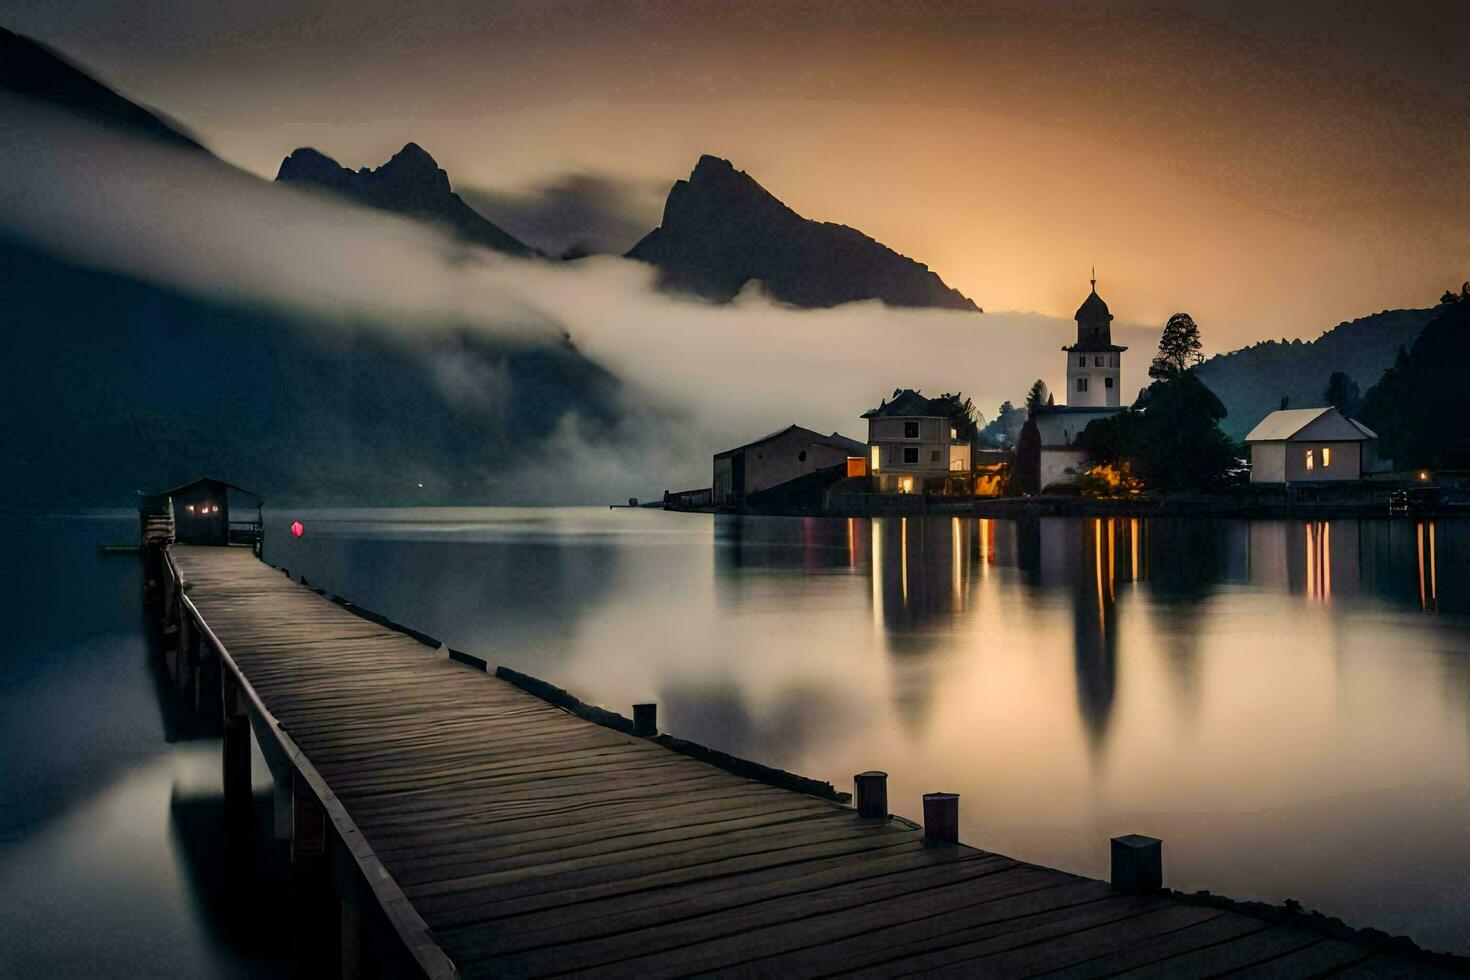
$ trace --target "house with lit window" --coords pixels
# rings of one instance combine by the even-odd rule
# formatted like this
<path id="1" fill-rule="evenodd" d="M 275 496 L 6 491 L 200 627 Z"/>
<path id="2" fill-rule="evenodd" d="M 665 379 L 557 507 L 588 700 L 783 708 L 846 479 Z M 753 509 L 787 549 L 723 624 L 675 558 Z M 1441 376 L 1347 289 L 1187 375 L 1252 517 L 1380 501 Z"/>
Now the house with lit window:
<path id="1" fill-rule="evenodd" d="M 139 497 L 139 513 L 146 530 L 148 516 L 165 515 L 170 517 L 175 539 L 178 543 L 221 546 L 253 541 L 260 531 L 263 500 L 258 494 L 224 481 L 211 478 L 200 478 L 186 484 Z M 247 520 L 231 520 L 231 502 L 237 511 L 248 508 L 255 511 L 252 519 L 247 513 Z"/>
<path id="2" fill-rule="evenodd" d="M 901 389 L 862 416 L 869 424 L 867 447 L 871 490 L 877 493 L 915 493 L 968 494 L 972 492 L 972 455 L 976 427 L 957 394 L 928 399 L 915 389 Z"/>
<path id="3" fill-rule="evenodd" d="M 1330 407 L 1277 410 L 1266 416 L 1244 439 L 1251 452 L 1251 484 L 1274 485 L 1354 481 L 1381 468 L 1376 453 L 1377 436 L 1370 428 Z"/>

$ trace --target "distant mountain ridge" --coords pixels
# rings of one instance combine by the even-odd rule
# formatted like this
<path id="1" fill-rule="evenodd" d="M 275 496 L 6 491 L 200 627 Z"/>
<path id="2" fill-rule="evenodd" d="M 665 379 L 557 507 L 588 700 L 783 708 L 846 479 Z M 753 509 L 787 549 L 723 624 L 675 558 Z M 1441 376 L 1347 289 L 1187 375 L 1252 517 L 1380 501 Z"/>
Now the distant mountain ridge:
<path id="1" fill-rule="evenodd" d="M 525 257 L 537 255 L 535 250 L 485 218 L 467 204 L 453 191 L 447 175 L 430 154 L 414 142 L 409 142 L 385 164 L 373 170 L 365 168 L 355 171 L 342 166 L 333 159 L 309 147 L 299 148 L 283 159 L 276 181 L 320 187 L 371 207 L 426 220 L 446 226 L 463 240 L 505 253 Z"/>
<path id="2" fill-rule="evenodd" d="M 630 250 L 626 256 L 658 266 L 662 285 L 720 301 L 732 300 L 749 281 L 758 279 L 777 300 L 799 306 L 821 308 L 874 298 L 894 307 L 926 307 L 981 312 L 979 305 L 946 284 L 925 265 L 904 256 L 851 227 L 805 219 L 728 161 L 704 154 L 687 180 L 676 181 L 668 196 L 661 224 Z"/>
<path id="3" fill-rule="evenodd" d="M 82 69 L 41 43 L 0 27 L 0 89 L 44 101 L 98 123 L 184 148 L 205 152 L 204 147 L 174 124 L 123 97 Z"/>
<path id="4" fill-rule="evenodd" d="M 520 476 L 569 425 L 595 443 L 613 441 L 627 409 L 623 382 L 567 343 L 529 343 L 485 334 L 470 327 L 412 331 L 323 321 L 245 298 L 204 297 L 184 287 L 77 263 L 7 229 L 0 229 L 0 268 L 5 270 L 10 369 L 0 390 L 0 434 L 9 478 L 0 489 L 0 506 L 118 505 L 130 502 L 139 489 L 168 486 L 207 472 L 265 493 L 273 500 L 380 503 L 544 502 L 547 491 Z M 93 124 L 102 124 L 120 137 L 88 145 L 122 149 L 141 138 L 202 155 L 205 167 L 229 173 L 224 187 L 251 180 L 157 117 L 35 43 L 7 32 L 0 35 L 0 88 Z M 411 146 L 371 178 L 351 183 L 407 202 L 457 200 L 429 155 Z M 327 183 L 339 177 L 321 154 L 305 154 L 293 165 Z M 31 175 L 39 183 L 53 178 L 45 172 Z"/>
<path id="5" fill-rule="evenodd" d="M 1282 397 L 1288 398 L 1291 407 L 1303 408 L 1326 405 L 1323 394 L 1332 371 L 1346 372 L 1366 393 L 1393 364 L 1400 346 L 1411 346 L 1435 313 L 1432 309 L 1387 310 L 1337 325 L 1311 341 L 1264 341 L 1245 348 L 1211 357 L 1196 369 L 1198 376 L 1223 401 L 1229 413 L 1220 426 L 1232 439 L 1241 440 L 1264 416 L 1279 408 Z"/>

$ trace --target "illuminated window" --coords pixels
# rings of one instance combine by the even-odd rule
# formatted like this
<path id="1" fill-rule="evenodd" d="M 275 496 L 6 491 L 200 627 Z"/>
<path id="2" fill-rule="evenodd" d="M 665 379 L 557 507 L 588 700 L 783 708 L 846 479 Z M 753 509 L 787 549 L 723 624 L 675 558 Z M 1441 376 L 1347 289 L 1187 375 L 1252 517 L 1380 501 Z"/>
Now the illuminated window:
<path id="1" fill-rule="evenodd" d="M 958 437 L 957 432 L 957 428 L 952 426 L 950 429 L 950 437 L 952 441 L 957 440 Z"/>
<path id="2" fill-rule="evenodd" d="M 1331 466 L 1331 451 L 1330 447 L 1323 447 L 1322 452 L 1322 464 L 1324 469 Z"/>
<path id="3" fill-rule="evenodd" d="M 1305 451 L 1305 467 L 1308 472 L 1314 470 L 1314 451 L 1310 449 Z"/>
<path id="4" fill-rule="evenodd" d="M 913 481 L 912 477 L 903 477 L 899 482 L 899 486 L 902 493 L 911 493 L 913 488 Z"/>
<path id="5" fill-rule="evenodd" d="M 875 471 L 879 469 L 880 463 L 881 447 L 878 445 L 872 445 L 870 449 L 871 468 Z"/>

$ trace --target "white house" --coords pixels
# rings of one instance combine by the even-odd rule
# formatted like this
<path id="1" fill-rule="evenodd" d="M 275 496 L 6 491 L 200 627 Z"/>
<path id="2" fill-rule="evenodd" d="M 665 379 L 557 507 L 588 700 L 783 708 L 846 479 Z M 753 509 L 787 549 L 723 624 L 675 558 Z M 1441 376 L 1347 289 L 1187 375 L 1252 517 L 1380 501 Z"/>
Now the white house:
<path id="1" fill-rule="evenodd" d="M 1251 484 L 1280 484 L 1355 481 L 1379 468 L 1376 453 L 1376 433 L 1358 421 L 1345 417 L 1333 407 L 1279 410 L 1268 415 L 1244 438 L 1251 451 Z"/>
<path id="2" fill-rule="evenodd" d="M 1066 404 L 1040 406 L 1028 420 L 1018 452 L 1017 464 L 1021 471 L 1020 485 L 1039 492 L 1052 484 L 1074 483 L 1087 455 L 1074 445 L 1076 438 L 1091 421 L 1122 412 L 1120 393 L 1121 381 L 1121 355 L 1127 348 L 1112 343 L 1110 326 L 1113 318 L 1105 301 L 1097 294 L 1095 278 L 1090 293 L 1076 311 L 1077 343 L 1061 349 L 1067 354 Z"/>
<path id="3" fill-rule="evenodd" d="M 868 448 L 871 484 L 875 493 L 970 493 L 972 484 L 972 452 L 975 429 L 974 422 L 964 415 L 958 396 L 929 399 L 914 389 L 902 389 L 862 416 L 869 421 Z"/>

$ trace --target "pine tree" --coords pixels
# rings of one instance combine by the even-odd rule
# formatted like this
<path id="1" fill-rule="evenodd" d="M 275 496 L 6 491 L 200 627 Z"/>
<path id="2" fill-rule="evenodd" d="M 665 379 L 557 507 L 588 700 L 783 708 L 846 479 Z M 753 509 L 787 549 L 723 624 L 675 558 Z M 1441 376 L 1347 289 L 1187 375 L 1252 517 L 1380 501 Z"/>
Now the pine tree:
<path id="1" fill-rule="evenodd" d="M 1048 404 L 1049 398 L 1049 391 L 1043 380 L 1037 379 L 1030 388 L 1025 400 L 1025 405 L 1028 415 L 1035 415 L 1040 408 Z"/>
<path id="2" fill-rule="evenodd" d="M 1173 315 L 1165 325 L 1158 351 L 1149 368 L 1150 378 L 1164 379 L 1177 377 L 1201 363 L 1203 347 L 1198 326 L 1189 314 L 1181 312 Z"/>

